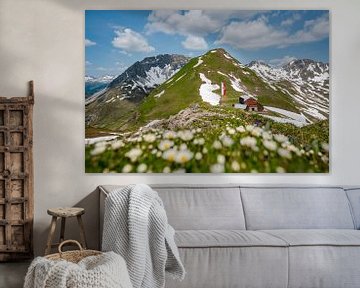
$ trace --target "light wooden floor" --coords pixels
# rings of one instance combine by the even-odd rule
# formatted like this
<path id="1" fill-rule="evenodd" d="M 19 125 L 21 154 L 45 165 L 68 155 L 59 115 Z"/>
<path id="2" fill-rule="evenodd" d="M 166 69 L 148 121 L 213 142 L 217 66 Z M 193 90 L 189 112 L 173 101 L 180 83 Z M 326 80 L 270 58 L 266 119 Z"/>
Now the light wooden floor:
<path id="1" fill-rule="evenodd" d="M 0 263 L 0 287 L 13 288 L 22 288 L 23 286 L 24 278 L 26 274 L 28 266 L 30 265 L 30 262 L 17 262 L 15 263 Z"/>

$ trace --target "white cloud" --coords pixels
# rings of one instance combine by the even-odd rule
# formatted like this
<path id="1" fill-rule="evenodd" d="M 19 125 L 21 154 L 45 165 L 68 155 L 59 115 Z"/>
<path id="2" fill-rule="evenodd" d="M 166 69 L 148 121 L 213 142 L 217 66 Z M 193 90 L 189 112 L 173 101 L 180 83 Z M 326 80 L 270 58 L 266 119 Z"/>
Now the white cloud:
<path id="1" fill-rule="evenodd" d="M 294 14 L 290 17 L 282 21 L 280 25 L 283 26 L 290 26 L 301 19 L 301 15 L 297 13 L 295 14 Z"/>
<path id="2" fill-rule="evenodd" d="M 92 62 L 88 61 L 86 61 L 85 64 L 88 65 L 92 65 Z"/>
<path id="3" fill-rule="evenodd" d="M 146 26 L 147 33 L 162 32 L 168 34 L 177 34 L 185 36 L 191 35 L 204 37 L 210 33 L 218 32 L 229 20 L 235 18 L 243 20 L 248 19 L 260 13 L 267 13 L 267 11 L 249 10 L 226 10 L 222 11 L 210 10 L 189 10 L 184 12 L 177 10 L 156 10 L 151 13 L 148 18 L 148 23 Z"/>
<path id="4" fill-rule="evenodd" d="M 155 48 L 149 45 L 145 37 L 143 37 L 140 33 L 136 32 L 129 28 L 124 28 L 126 29 L 119 30 L 115 30 L 116 37 L 113 39 L 112 43 L 114 47 L 123 49 L 124 51 L 129 52 L 127 51 L 134 52 L 151 52 L 155 50 Z"/>
<path id="5" fill-rule="evenodd" d="M 266 18 L 262 17 L 255 20 L 237 22 L 239 21 L 234 21 L 222 29 L 221 34 L 220 39 L 215 42 L 218 44 L 228 44 L 239 49 L 253 49 L 269 47 L 278 47 L 282 48 L 290 45 L 318 41 L 328 37 L 329 33 L 329 20 L 326 14 L 313 20 L 306 21 L 303 28 L 294 33 L 290 33 L 288 30 L 277 28 L 268 24 Z"/>
<path id="6" fill-rule="evenodd" d="M 315 19 L 306 21 L 304 25 L 304 29 L 297 32 L 296 32 L 290 40 L 291 43 L 314 42 L 313 41 L 321 40 L 329 36 L 329 19 L 327 14 L 324 14 L 324 15 Z"/>
<path id="7" fill-rule="evenodd" d="M 182 42 L 183 47 L 189 50 L 204 50 L 208 48 L 208 45 L 204 38 L 190 35 L 186 37 L 185 41 Z"/>
<path id="8" fill-rule="evenodd" d="M 287 56 L 285 56 L 281 58 L 277 58 L 269 60 L 268 63 L 273 66 L 280 67 L 286 64 L 287 64 L 292 61 L 297 59 L 296 57 L 285 55 Z"/>
<path id="9" fill-rule="evenodd" d="M 151 13 L 148 18 L 149 22 L 146 26 L 147 33 L 152 34 L 150 33 L 161 32 L 168 34 L 179 34 L 185 36 L 193 35 L 196 36 L 204 36 L 211 32 L 215 32 L 221 27 L 221 23 L 217 19 L 213 19 L 209 16 L 205 14 L 202 10 L 190 10 L 183 13 L 181 11 L 161 10 L 156 10 Z"/>
<path id="10" fill-rule="evenodd" d="M 207 48 L 205 37 L 212 33 L 217 33 L 232 19 L 248 20 L 255 16 L 255 15 L 268 13 L 270 11 L 248 10 L 225 10 L 221 11 L 213 10 L 190 10 L 186 11 L 172 10 L 156 10 L 151 13 L 148 18 L 148 22 L 145 27 L 146 33 L 149 34 L 159 32 L 171 35 L 180 35 L 186 37 L 182 44 L 186 49 L 193 50 L 202 50 Z"/>
<path id="11" fill-rule="evenodd" d="M 96 45 L 96 42 L 92 41 L 88 39 L 85 39 L 85 46 L 87 47 Z"/>
<path id="12" fill-rule="evenodd" d="M 260 48 L 278 45 L 280 43 L 287 37 L 287 33 L 285 31 L 277 30 L 270 26 L 266 21 L 266 19 L 260 18 L 259 19 L 250 21 L 236 22 L 232 22 L 222 30 L 220 39 L 215 42 L 218 44 L 228 44 L 236 48 L 251 49 L 256 48 Z"/>

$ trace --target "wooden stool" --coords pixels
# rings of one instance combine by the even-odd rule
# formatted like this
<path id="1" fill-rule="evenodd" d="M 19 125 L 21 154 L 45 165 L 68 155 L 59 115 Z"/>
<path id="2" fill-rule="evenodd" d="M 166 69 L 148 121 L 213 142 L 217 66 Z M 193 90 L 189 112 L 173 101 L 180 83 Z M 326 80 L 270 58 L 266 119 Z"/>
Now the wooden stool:
<path id="1" fill-rule="evenodd" d="M 52 216 L 51 224 L 46 247 L 45 254 L 46 255 L 50 254 L 52 247 L 57 247 L 60 243 L 64 241 L 65 226 L 66 222 L 66 218 L 77 217 L 78 222 L 80 230 L 81 244 L 85 250 L 87 246 L 86 242 L 84 226 L 81 217 L 85 212 L 84 208 L 72 207 L 74 208 L 51 208 L 47 210 L 47 213 Z M 61 219 L 60 242 L 58 243 L 52 243 L 53 238 L 57 223 L 58 217 L 62 218 Z"/>

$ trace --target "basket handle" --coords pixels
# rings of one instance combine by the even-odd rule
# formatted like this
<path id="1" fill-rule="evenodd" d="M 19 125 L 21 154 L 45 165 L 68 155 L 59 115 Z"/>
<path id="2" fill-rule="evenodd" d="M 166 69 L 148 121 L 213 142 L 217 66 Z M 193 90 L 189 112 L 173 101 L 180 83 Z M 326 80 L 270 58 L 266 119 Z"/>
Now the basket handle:
<path id="1" fill-rule="evenodd" d="M 63 245 L 70 243 L 77 245 L 81 253 L 83 251 L 83 247 L 82 246 L 78 241 L 74 240 L 66 240 L 62 242 L 61 242 L 58 248 L 58 251 L 60 255 L 60 258 L 63 252 L 62 249 Z"/>

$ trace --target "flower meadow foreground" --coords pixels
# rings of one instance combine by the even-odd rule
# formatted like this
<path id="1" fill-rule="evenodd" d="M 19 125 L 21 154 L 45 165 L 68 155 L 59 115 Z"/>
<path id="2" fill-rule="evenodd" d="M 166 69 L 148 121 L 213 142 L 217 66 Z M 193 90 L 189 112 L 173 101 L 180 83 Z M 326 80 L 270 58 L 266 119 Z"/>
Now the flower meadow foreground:
<path id="1" fill-rule="evenodd" d="M 311 172 L 324 173 L 329 171 L 329 147 L 328 143 L 315 140 L 306 145 L 293 143 L 288 136 L 272 132 L 264 126 L 258 127 L 251 125 L 242 125 L 236 126 L 226 125 L 219 129 L 200 128 L 176 130 L 150 129 L 145 132 L 138 132 L 129 137 L 121 137 L 108 141 L 100 141 L 86 147 L 86 172 L 100 173 L 196 173 L 307 173 Z"/>

